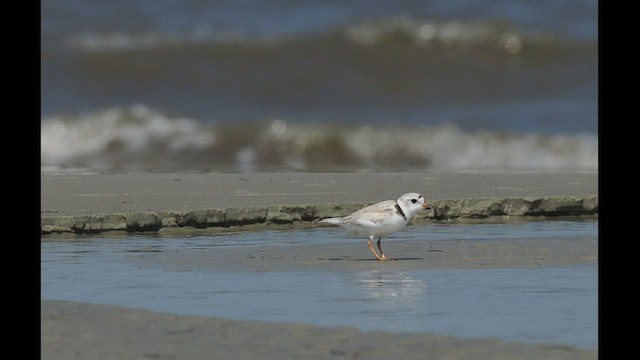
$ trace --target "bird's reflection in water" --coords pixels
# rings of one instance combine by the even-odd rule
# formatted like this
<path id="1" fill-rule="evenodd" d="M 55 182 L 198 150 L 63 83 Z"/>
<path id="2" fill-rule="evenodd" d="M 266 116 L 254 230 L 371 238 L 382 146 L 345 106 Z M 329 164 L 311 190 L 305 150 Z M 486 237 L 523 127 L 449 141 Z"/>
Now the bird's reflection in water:
<path id="1" fill-rule="evenodd" d="M 356 273 L 356 279 L 357 287 L 363 291 L 366 298 L 373 299 L 379 299 L 389 302 L 407 304 L 421 302 L 427 290 L 427 283 L 425 280 L 413 278 L 409 273 L 401 271 L 368 271 Z"/>

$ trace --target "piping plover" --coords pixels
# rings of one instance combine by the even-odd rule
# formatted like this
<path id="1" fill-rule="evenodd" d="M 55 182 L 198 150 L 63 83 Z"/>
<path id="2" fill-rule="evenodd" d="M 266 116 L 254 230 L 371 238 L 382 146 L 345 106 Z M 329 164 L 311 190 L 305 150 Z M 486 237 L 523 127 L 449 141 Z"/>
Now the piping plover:
<path id="1" fill-rule="evenodd" d="M 321 219 L 321 222 L 337 225 L 356 235 L 364 235 L 368 236 L 368 246 L 371 251 L 378 260 L 390 260 L 384 254 L 381 247 L 381 241 L 382 237 L 402 229 L 416 214 L 420 209 L 431 209 L 431 206 L 425 202 L 423 196 L 417 193 L 408 193 L 401 196 L 397 201 L 391 200 L 383 201 L 363 208 L 347 216 Z M 378 237 L 377 246 L 380 251 L 379 256 L 372 246 L 372 241 L 374 237 Z"/>

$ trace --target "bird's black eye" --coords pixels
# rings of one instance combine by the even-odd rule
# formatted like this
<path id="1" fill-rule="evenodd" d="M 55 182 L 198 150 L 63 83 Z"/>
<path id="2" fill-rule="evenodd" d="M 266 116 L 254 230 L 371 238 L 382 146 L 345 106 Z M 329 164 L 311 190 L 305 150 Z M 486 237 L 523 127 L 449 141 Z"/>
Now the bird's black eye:
<path id="1" fill-rule="evenodd" d="M 416 199 L 412 199 L 411 202 L 415 204 L 417 201 Z"/>

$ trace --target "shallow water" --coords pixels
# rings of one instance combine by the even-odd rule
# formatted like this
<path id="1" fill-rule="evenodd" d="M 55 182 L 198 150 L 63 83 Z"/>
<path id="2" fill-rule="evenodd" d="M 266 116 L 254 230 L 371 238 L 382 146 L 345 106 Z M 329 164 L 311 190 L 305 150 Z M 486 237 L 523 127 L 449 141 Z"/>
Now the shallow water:
<path id="1" fill-rule="evenodd" d="M 277 271 L 260 273 L 245 271 L 216 271 L 209 269 L 173 270 L 138 261 L 140 252 L 169 251 L 194 251 L 219 245 L 221 252 L 226 247 L 251 247 L 277 243 L 287 247 L 312 241 L 322 244 L 345 241 L 344 237 L 336 236 L 336 229 L 311 229 L 307 230 L 234 233 L 206 236 L 172 237 L 130 236 L 120 238 L 87 238 L 80 241 L 43 241 L 41 245 L 41 295 L 43 299 L 55 299 L 119 305 L 182 314 L 283 322 L 300 322 L 331 326 L 353 326 L 365 331 L 380 330 L 395 332 L 430 332 L 469 338 L 496 337 L 507 340 L 565 344 L 585 348 L 597 348 L 597 266 L 581 265 L 535 268 L 398 270 L 393 268 L 363 271 Z M 597 221 L 547 221 L 510 224 L 428 224 L 411 226 L 402 233 L 402 238 L 428 237 L 435 247 L 438 240 L 457 239 L 476 241 L 501 238 L 508 239 L 536 238 L 571 239 L 597 237 Z"/>

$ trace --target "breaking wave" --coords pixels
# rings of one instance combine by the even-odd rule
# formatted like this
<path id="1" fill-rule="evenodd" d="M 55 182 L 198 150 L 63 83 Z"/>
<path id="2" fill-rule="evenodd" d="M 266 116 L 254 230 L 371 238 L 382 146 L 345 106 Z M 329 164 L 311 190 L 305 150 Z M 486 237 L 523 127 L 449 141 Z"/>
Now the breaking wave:
<path id="1" fill-rule="evenodd" d="M 569 135 L 480 131 L 464 131 L 454 126 L 444 125 L 440 126 L 335 124 L 300 122 L 280 118 L 254 122 L 202 122 L 196 119 L 166 114 L 142 105 L 128 107 L 116 107 L 78 116 L 58 115 L 43 118 L 41 125 L 41 165 L 43 170 L 70 168 L 116 169 L 231 171 L 287 170 L 302 171 L 409 170 L 443 169 L 448 170 L 575 170 L 595 171 L 598 166 L 598 135 L 590 134 Z"/>
<path id="2" fill-rule="evenodd" d="M 549 34 L 537 33 L 526 33 L 513 29 L 506 23 L 498 21 L 478 21 L 472 22 L 450 21 L 437 22 L 433 21 L 423 21 L 406 17 L 396 17 L 344 26 L 324 33 L 294 37 L 285 35 L 275 36 L 246 35 L 239 32 L 225 31 L 216 31 L 200 26 L 188 32 L 176 33 L 149 32 L 139 33 L 131 33 L 120 31 L 101 33 L 90 32 L 69 36 L 66 41 L 68 47 L 87 52 L 101 52 L 143 50 L 158 48 L 182 47 L 187 46 L 243 45 L 248 47 L 260 45 L 284 48 L 302 41 L 309 46 L 320 46 L 325 47 L 342 43 L 348 43 L 367 47 L 392 44 L 425 47 L 441 46 L 450 49 L 454 48 L 467 49 L 474 47 L 486 47 L 505 51 L 512 54 L 519 53 L 525 46 L 556 46 L 569 43 Z"/>

